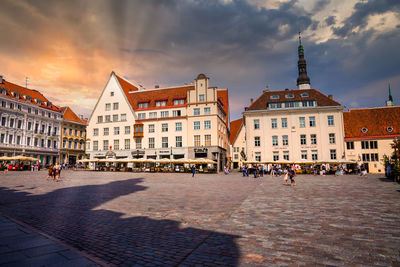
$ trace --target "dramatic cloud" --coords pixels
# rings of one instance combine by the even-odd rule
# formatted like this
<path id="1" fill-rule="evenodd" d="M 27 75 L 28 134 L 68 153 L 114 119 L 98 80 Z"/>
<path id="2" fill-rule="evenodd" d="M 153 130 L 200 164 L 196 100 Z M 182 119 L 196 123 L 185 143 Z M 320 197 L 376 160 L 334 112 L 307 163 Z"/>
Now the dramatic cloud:
<path id="1" fill-rule="evenodd" d="M 398 91 L 400 74 L 398 64 L 400 57 L 397 51 L 400 44 L 399 29 L 400 22 L 398 1 L 384 0 L 358 2 L 354 0 L 319 0 L 315 1 L 297 0 L 189 0 L 132 0 L 114 0 L 24 1 L 3 0 L 0 12 L 0 33 L 4 40 L 0 43 L 1 73 L 8 80 L 21 84 L 25 84 L 25 76 L 30 78 L 29 86 L 40 90 L 60 105 L 69 105 L 79 113 L 89 115 L 111 72 L 116 72 L 147 87 L 152 87 L 156 84 L 167 86 L 192 82 L 198 73 L 203 72 L 210 76 L 212 85 L 230 89 L 231 109 L 232 117 L 237 118 L 252 98 L 257 98 L 267 84 L 273 90 L 295 88 L 297 71 L 297 32 L 302 32 L 312 86 L 334 96 L 348 106 L 358 106 L 379 105 L 384 102 L 387 89 L 387 83 L 391 81 L 394 98 L 399 97 Z M 371 89 L 371 84 L 377 87 L 375 91 Z"/>

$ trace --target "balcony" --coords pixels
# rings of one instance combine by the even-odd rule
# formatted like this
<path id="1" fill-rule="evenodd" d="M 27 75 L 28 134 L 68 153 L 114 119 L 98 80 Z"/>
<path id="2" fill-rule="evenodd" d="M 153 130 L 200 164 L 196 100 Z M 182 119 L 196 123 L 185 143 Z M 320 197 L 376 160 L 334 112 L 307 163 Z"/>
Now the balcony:
<path id="1" fill-rule="evenodd" d="M 142 123 L 138 122 L 140 123 L 135 123 L 134 126 L 134 137 L 137 138 L 143 138 L 144 134 L 143 136 L 143 123 Z"/>

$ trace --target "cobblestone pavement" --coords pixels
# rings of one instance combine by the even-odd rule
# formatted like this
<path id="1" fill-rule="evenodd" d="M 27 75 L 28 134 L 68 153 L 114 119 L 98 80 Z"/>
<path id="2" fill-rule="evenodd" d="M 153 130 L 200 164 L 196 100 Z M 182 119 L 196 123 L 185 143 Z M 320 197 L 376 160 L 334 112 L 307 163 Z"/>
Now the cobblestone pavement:
<path id="1" fill-rule="evenodd" d="M 284 186 L 280 178 L 266 176 L 256 179 L 242 177 L 238 172 L 227 175 L 198 175 L 192 179 L 190 174 L 110 173 L 79 171 L 63 171 L 61 183 L 46 181 L 46 173 L 42 171 L 0 174 L 0 211 L 111 265 L 142 266 L 172 265 L 189 266 L 289 266 L 315 265 L 346 266 L 400 266 L 400 185 L 386 180 L 377 175 L 370 175 L 366 178 L 355 176 L 297 176 L 297 187 Z"/>
<path id="2" fill-rule="evenodd" d="M 44 266 L 49 267 L 53 266 L 57 267 L 68 266 L 78 266 L 93 267 L 98 265 L 67 247 L 52 239 L 24 226 L 20 225 L 9 219 L 2 216 L 0 216 L 0 266 L 14 266 L 18 267 L 25 266 Z"/>

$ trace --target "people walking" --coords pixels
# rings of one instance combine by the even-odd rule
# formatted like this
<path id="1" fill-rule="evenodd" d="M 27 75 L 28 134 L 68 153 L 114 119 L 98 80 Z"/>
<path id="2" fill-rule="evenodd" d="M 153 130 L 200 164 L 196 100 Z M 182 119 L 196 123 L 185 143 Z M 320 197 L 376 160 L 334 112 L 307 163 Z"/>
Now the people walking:
<path id="1" fill-rule="evenodd" d="M 49 178 L 53 178 L 54 180 L 53 175 L 53 168 L 54 168 L 53 164 L 50 164 L 48 170 L 48 175 L 46 180 L 49 180 Z"/>
<path id="2" fill-rule="evenodd" d="M 289 173 L 287 168 L 285 168 L 284 173 L 284 180 L 286 185 L 288 185 L 288 179 Z"/>
<path id="3" fill-rule="evenodd" d="M 246 175 L 246 168 L 244 164 L 242 167 L 242 172 L 244 178 Z"/>
<path id="4" fill-rule="evenodd" d="M 192 165 L 192 170 L 191 168 L 192 176 L 193 178 L 195 175 L 196 169 L 195 165 Z"/>
<path id="5" fill-rule="evenodd" d="M 295 170 L 293 169 L 290 170 L 290 174 L 289 177 L 290 175 L 291 186 L 295 186 L 296 184 L 295 178 L 296 174 Z"/>

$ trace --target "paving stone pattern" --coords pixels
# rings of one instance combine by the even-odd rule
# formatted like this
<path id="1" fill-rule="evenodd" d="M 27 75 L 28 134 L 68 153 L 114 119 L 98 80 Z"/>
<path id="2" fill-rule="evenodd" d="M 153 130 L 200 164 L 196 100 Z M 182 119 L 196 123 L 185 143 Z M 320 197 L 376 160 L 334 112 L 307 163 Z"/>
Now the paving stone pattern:
<path id="1" fill-rule="evenodd" d="M 89 267 L 98 266 L 98 265 L 86 258 L 64 246 L 59 244 L 58 242 L 20 225 L 0 215 L 0 266 L 58 266 L 85 266 Z"/>
<path id="2" fill-rule="evenodd" d="M 355 176 L 297 176 L 297 187 L 284 186 L 281 178 L 266 176 L 256 179 L 242 177 L 239 172 L 228 175 L 197 175 L 193 179 L 190 174 L 118 173 L 78 171 L 63 171 L 61 182 L 47 181 L 45 171 L 37 172 L 18 172 L 0 176 L 0 211 L 111 265 L 132 266 L 308 266 L 400 266 L 400 185 L 389 181 L 377 175 L 370 175 L 366 178 Z M 0 247 L 0 259 L 8 252 Z M 69 257 L 67 252 L 62 257 Z"/>

